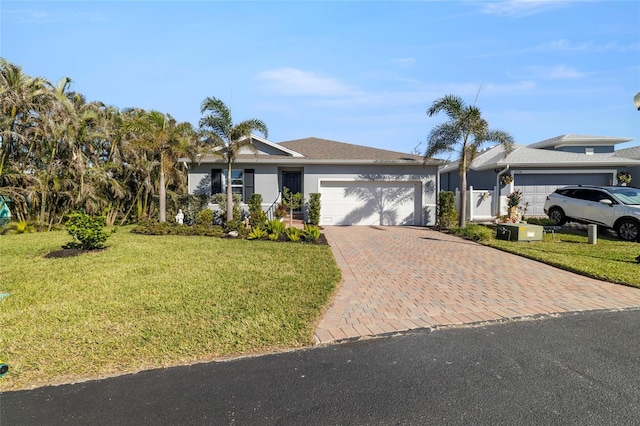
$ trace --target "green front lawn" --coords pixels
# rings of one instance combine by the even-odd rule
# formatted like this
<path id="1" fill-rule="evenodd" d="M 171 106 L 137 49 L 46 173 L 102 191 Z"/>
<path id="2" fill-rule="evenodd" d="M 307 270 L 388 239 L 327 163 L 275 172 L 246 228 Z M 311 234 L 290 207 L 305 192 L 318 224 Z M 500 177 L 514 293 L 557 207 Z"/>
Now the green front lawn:
<path id="1" fill-rule="evenodd" d="M 160 237 L 130 234 L 125 227 L 107 239 L 107 249 L 65 258 L 44 258 L 50 252 L 59 249 L 71 239 L 65 231 L 0 236 L 1 269 L 0 292 L 9 292 L 10 296 L 0 301 L 0 358 L 10 366 L 10 372 L 0 382 L 0 391 L 79 380 L 172 365 L 217 359 L 228 356 L 310 345 L 314 326 L 341 277 L 328 246 L 237 240 L 203 237 L 164 236 Z"/>
<path id="2" fill-rule="evenodd" d="M 544 234 L 543 241 L 533 242 L 511 242 L 492 238 L 481 242 L 495 248 L 520 255 L 587 276 L 615 283 L 624 284 L 640 288 L 640 265 L 635 259 L 640 253 L 640 244 L 632 242 L 621 241 L 607 231 L 601 231 L 596 245 L 589 244 L 586 230 L 573 231 L 567 230 L 553 234 Z M 492 235 L 495 236 L 495 229 L 492 229 Z"/>

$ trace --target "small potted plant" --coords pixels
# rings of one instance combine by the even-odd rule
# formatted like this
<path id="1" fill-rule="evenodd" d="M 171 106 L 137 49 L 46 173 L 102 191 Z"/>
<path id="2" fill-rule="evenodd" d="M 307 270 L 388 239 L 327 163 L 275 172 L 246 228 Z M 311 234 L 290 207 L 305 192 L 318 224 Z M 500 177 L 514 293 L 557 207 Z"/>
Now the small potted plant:
<path id="1" fill-rule="evenodd" d="M 286 216 L 287 212 L 287 210 L 283 203 L 279 203 L 276 208 L 275 212 L 274 213 L 275 217 L 282 221 L 283 221 Z"/>
<path id="2" fill-rule="evenodd" d="M 522 194 L 520 190 L 515 190 L 507 196 L 507 202 L 509 217 L 513 222 L 520 222 L 522 216 L 519 208 L 522 197 Z"/>

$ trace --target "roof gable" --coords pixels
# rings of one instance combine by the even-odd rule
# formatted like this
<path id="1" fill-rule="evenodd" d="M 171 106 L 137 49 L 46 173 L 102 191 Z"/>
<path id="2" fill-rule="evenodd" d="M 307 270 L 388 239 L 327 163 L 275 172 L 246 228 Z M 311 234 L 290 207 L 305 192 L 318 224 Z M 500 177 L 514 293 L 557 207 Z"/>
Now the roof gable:
<path id="1" fill-rule="evenodd" d="M 258 155 L 277 155 L 295 157 L 304 157 L 301 153 L 297 152 L 279 144 L 272 142 L 267 139 L 254 135 L 251 136 L 253 146 L 256 148 Z M 244 147 L 238 154 L 248 154 L 255 155 L 254 151 L 247 147 Z"/>

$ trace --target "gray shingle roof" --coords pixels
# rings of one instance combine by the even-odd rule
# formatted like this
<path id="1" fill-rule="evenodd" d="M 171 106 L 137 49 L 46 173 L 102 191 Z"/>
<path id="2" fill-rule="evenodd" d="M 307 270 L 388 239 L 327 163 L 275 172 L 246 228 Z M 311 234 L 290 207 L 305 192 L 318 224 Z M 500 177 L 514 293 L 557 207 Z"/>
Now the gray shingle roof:
<path id="1" fill-rule="evenodd" d="M 423 156 L 387 150 L 310 137 L 309 138 L 286 141 L 274 144 L 283 148 L 282 154 L 260 152 L 258 155 L 246 153 L 236 155 L 236 161 L 241 162 L 253 163 L 257 162 L 266 163 L 313 164 L 385 164 L 408 165 L 442 165 L 444 161 L 435 159 L 431 159 L 425 162 Z M 202 156 L 199 161 L 210 162 L 221 162 L 222 158 L 210 156 Z M 296 155 L 288 155 L 285 150 L 291 153 Z"/>
<path id="2" fill-rule="evenodd" d="M 487 170 L 504 167 L 508 165 L 512 168 L 517 167 L 583 167 L 587 165 L 594 166 L 627 166 L 640 165 L 640 161 L 622 157 L 613 152 L 589 155 L 582 153 L 577 153 L 545 149 L 531 148 L 531 146 L 515 145 L 513 151 L 505 158 L 504 149 L 500 144 L 479 154 L 472 164 L 471 169 L 476 170 Z M 457 170 L 459 162 L 455 161 L 440 170 L 445 172 Z"/>
<path id="3" fill-rule="evenodd" d="M 623 149 L 622 149 L 615 151 L 616 156 L 640 160 L 640 146 L 636 146 L 638 147 L 634 147 Z"/>
<path id="4" fill-rule="evenodd" d="M 423 156 L 375 148 L 312 137 L 309 138 L 286 141 L 277 144 L 302 154 L 309 159 L 346 160 L 346 159 L 355 160 L 405 161 L 418 162 L 423 163 Z"/>

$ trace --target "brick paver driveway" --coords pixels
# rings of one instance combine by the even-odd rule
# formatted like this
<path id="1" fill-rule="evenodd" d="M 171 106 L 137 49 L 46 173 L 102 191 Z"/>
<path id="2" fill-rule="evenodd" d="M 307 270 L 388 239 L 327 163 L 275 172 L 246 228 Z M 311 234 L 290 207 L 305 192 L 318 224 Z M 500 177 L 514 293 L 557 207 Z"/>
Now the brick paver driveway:
<path id="1" fill-rule="evenodd" d="M 321 343 L 351 338 L 446 325 L 463 324 L 575 311 L 640 307 L 640 290 L 591 279 L 442 233 L 418 227 L 384 227 L 353 226 L 349 227 L 325 227 L 325 234 L 343 274 L 343 282 L 330 307 L 317 327 L 315 334 L 316 342 Z"/>

